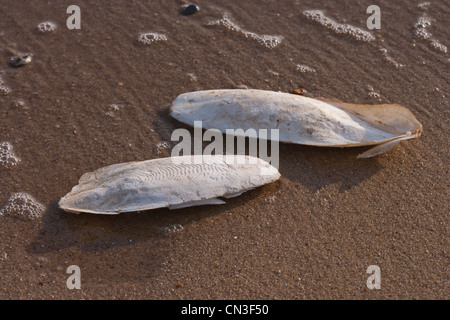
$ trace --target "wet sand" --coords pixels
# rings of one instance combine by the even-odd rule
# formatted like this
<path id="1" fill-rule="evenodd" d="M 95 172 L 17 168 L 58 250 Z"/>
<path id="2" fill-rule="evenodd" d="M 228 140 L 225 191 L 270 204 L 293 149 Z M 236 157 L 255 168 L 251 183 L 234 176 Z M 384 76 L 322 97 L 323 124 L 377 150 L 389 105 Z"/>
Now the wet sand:
<path id="1" fill-rule="evenodd" d="M 432 20 L 426 31 L 441 44 L 450 46 L 449 5 L 443 0 L 420 7 L 421 1 L 379 1 L 382 29 L 369 31 L 375 39 L 367 42 L 336 31 L 302 14 L 306 10 L 321 9 L 328 18 L 366 31 L 367 8 L 373 1 L 216 1 L 198 0 L 201 10 L 192 16 L 179 15 L 180 1 L 81 1 L 81 30 L 68 30 L 66 9 L 73 2 L 22 0 L 13 3 L 1 0 L 0 27 L 0 78 L 9 91 L 0 94 L 0 142 L 9 142 L 20 161 L 10 166 L 0 166 L 0 207 L 4 207 L 12 194 L 27 193 L 46 208 L 38 220 L 15 214 L 0 215 L 0 299 L 449 299 L 449 159 L 449 55 L 429 40 L 416 35 L 414 25 L 423 14 Z M 216 206 L 195 207 L 171 211 L 164 209 L 111 216 L 66 213 L 57 209 L 57 201 L 75 186 L 82 174 L 110 164 L 170 156 L 171 134 L 176 128 L 188 128 L 168 116 L 169 105 L 180 93 L 206 89 L 231 88 L 242 83 L 251 88 L 288 92 L 304 87 L 309 97 L 327 97 L 353 103 L 398 103 L 410 109 L 425 128 L 421 138 L 403 142 L 388 153 L 363 161 L 355 157 L 367 148 L 332 149 L 280 144 L 280 180 Z M 9 49 L 33 53 L 33 62 L 19 68 L 8 67 Z M 66 285 L 68 266 L 77 264 L 81 271 L 81 290 L 69 290 Z M 369 290 L 366 285 L 368 266 L 377 264 L 381 271 L 381 290 Z M 168 39 L 146 45 L 136 41 L 141 32 L 157 32 Z M 281 36 L 282 41 L 271 48 L 249 34 Z M 208 25 L 222 18 L 225 12 L 241 30 L 232 30 L 224 25 Z M 47 20 L 57 24 L 55 32 L 41 33 L 36 26 Z M 179 224 L 183 230 L 165 233 L 164 228 Z"/>

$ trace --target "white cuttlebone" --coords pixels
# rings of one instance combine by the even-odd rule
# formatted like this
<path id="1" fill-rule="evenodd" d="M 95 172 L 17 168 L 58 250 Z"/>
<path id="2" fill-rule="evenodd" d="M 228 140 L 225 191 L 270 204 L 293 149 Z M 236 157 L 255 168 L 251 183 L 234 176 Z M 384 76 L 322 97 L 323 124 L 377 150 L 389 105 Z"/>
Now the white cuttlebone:
<path id="1" fill-rule="evenodd" d="M 144 161 L 114 164 L 83 175 L 76 186 L 65 196 L 60 199 L 59 206 L 63 210 L 76 213 L 81 212 L 100 214 L 117 214 L 123 212 L 141 211 L 165 207 L 175 209 L 198 205 L 226 203 L 218 197 L 226 197 L 247 191 L 278 180 L 280 176 L 278 170 L 267 162 L 261 159 L 243 155 L 211 155 L 202 157 L 200 163 L 193 160 L 194 156 L 169 157 Z"/>
<path id="2" fill-rule="evenodd" d="M 262 90 L 222 89 L 191 92 L 179 95 L 173 102 L 170 112 L 171 116 L 179 121 L 194 127 L 194 121 L 201 121 L 204 129 L 217 129 L 224 133 L 229 129 L 242 129 L 245 136 L 252 136 L 244 131 L 255 128 L 257 135 L 260 129 L 279 129 L 279 140 L 283 142 L 326 147 L 350 147 L 374 145 L 380 145 L 359 155 L 358 158 L 368 158 L 387 151 L 400 141 L 419 137 L 422 131 L 422 126 L 410 111 L 404 107 L 396 104 L 365 105 L 345 103 L 331 99 L 316 99 L 294 94 Z M 243 135 L 238 130 L 235 135 Z"/>

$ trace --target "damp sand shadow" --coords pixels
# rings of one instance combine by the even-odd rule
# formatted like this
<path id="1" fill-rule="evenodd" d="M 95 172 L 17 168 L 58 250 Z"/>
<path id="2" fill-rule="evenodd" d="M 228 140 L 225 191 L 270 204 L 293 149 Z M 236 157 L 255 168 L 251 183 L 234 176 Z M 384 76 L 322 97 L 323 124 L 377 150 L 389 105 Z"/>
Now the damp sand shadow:
<path id="1" fill-rule="evenodd" d="M 131 212 L 114 215 L 80 213 L 78 214 L 62 211 L 55 202 L 51 204 L 43 215 L 39 232 L 27 249 L 31 253 L 40 253 L 51 252 L 72 247 L 76 247 L 84 251 L 100 251 L 112 248 L 132 245 L 138 242 L 147 242 L 152 243 L 152 247 L 160 249 L 159 243 L 163 242 L 173 235 L 181 236 L 191 223 L 197 222 L 209 217 L 222 214 L 235 208 L 244 205 L 249 201 L 260 196 L 266 186 L 260 188 L 248 191 L 237 197 L 224 200 L 226 204 L 197 206 L 172 210 L 165 208 L 136 212 Z M 266 187 L 273 188 L 273 186 Z"/>
<path id="2" fill-rule="evenodd" d="M 383 168 L 377 157 L 366 159 L 357 159 L 356 156 L 368 148 L 329 148 L 287 144 L 280 144 L 280 166 L 279 171 L 283 177 L 295 183 L 298 183 L 308 188 L 311 192 L 315 192 L 329 185 L 338 185 L 339 192 L 344 192 L 356 187 L 373 176 Z"/>

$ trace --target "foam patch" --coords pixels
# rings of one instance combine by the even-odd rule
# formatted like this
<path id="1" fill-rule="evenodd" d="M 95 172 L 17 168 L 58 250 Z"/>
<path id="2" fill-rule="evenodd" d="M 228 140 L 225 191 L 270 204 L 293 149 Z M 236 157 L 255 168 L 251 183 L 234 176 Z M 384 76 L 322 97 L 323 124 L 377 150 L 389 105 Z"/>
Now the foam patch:
<path id="1" fill-rule="evenodd" d="M 36 219 L 41 217 L 45 209 L 45 207 L 37 201 L 30 195 L 24 192 L 20 192 L 18 193 L 14 193 L 8 200 L 6 204 L 0 211 L 0 216 L 10 216 L 23 218 L 30 219 Z"/>
<path id="2" fill-rule="evenodd" d="M 375 40 L 375 37 L 371 33 L 357 27 L 347 24 L 343 24 L 339 23 L 332 19 L 326 16 L 323 11 L 319 10 L 307 10 L 302 13 L 309 19 L 316 22 L 338 34 L 346 34 L 351 36 L 355 39 L 359 41 L 363 41 L 368 42 Z"/>
<path id="3" fill-rule="evenodd" d="M 55 23 L 49 21 L 45 21 L 38 24 L 38 30 L 43 33 L 48 33 L 53 32 L 55 31 L 57 27 Z"/>
<path id="4" fill-rule="evenodd" d="M 245 30 L 235 23 L 231 19 L 228 14 L 225 14 L 224 17 L 218 20 L 212 21 L 207 24 L 209 26 L 222 26 L 232 31 L 238 32 L 243 34 L 247 38 L 253 39 L 257 41 L 261 45 L 270 49 L 274 48 L 282 43 L 283 38 L 282 36 L 274 35 L 260 35 L 256 33 Z"/>
<path id="5" fill-rule="evenodd" d="M 0 166 L 2 166 L 8 168 L 17 165 L 20 160 L 14 153 L 13 150 L 13 146 L 8 142 L 1 142 L 0 145 Z"/>
<path id="6" fill-rule="evenodd" d="M 147 45 L 157 42 L 163 41 L 167 41 L 167 39 L 166 35 L 160 33 L 154 32 L 147 32 L 143 33 L 140 33 L 138 37 L 138 42 Z"/>

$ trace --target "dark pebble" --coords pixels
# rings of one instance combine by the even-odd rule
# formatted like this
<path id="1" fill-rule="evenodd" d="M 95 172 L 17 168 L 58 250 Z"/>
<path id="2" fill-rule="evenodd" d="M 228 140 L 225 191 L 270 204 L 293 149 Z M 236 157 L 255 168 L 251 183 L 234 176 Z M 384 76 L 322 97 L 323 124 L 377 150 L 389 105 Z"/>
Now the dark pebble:
<path id="1" fill-rule="evenodd" d="M 24 65 L 27 64 L 32 61 L 32 55 L 28 53 L 24 54 L 23 54 L 11 57 L 9 64 L 14 67 L 19 67 Z"/>
<path id="2" fill-rule="evenodd" d="M 183 15 L 191 15 L 199 11 L 199 7 L 198 6 L 194 4 L 189 4 L 191 5 L 186 5 L 182 7 L 182 11 L 181 11 Z"/>

